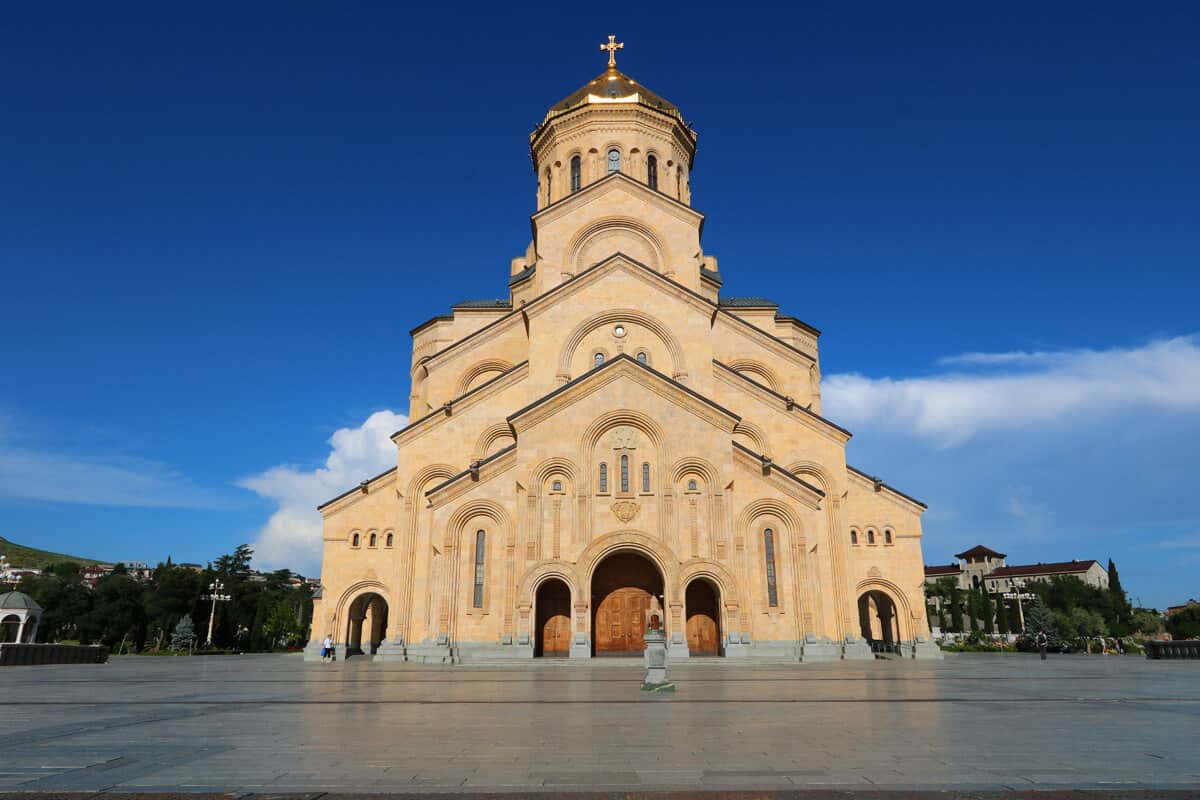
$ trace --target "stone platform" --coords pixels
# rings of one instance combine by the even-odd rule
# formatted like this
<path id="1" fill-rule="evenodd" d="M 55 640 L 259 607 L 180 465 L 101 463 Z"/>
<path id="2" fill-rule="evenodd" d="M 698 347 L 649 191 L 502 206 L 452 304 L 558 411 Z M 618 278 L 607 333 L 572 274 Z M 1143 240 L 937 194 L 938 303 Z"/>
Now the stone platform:
<path id="1" fill-rule="evenodd" d="M 646 697 L 640 690 L 644 670 L 640 660 L 540 663 L 508 668 L 373 663 L 366 658 L 328 664 L 306 664 L 297 656 L 158 658 L 117 657 L 106 665 L 10 667 L 0 673 L 0 792 L 306 793 L 517 792 L 757 790 L 804 791 L 797 797 L 836 796 L 838 791 L 905 790 L 924 797 L 932 789 L 960 792 L 1096 789 L 1122 798 L 1137 790 L 1194 790 L 1200 783 L 1194 732 L 1200 729 L 1200 663 L 1111 656 L 962 656 L 939 662 L 883 661 L 761 667 L 712 659 L 671 666 L 675 695 Z"/>

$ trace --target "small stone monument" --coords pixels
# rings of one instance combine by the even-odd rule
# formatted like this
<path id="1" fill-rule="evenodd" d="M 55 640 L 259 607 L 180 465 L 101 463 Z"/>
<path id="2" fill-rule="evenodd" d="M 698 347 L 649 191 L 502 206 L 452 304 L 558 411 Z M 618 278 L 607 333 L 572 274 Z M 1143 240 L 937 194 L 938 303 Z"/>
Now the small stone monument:
<path id="1" fill-rule="evenodd" d="M 675 691 L 675 685 L 667 681 L 667 641 L 661 622 L 661 618 L 657 611 L 652 611 L 649 617 L 645 634 L 646 647 L 644 656 L 646 669 L 646 673 L 642 687 L 642 691 L 653 692 L 671 692 Z"/>

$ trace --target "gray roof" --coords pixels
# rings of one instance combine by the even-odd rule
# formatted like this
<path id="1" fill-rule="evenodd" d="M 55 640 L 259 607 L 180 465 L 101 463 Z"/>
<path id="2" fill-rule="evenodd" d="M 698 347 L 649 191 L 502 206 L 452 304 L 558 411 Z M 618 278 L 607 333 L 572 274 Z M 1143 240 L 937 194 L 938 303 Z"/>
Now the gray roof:
<path id="1" fill-rule="evenodd" d="M 477 299 L 475 300 L 467 300 L 456 303 L 451 307 L 455 309 L 507 309 L 511 308 L 511 303 L 506 299 Z"/>
<path id="2" fill-rule="evenodd" d="M 3 594 L 0 594 L 0 610 L 20 610 L 22 609 L 41 612 L 42 608 L 31 597 L 21 592 L 14 591 Z"/>
<path id="3" fill-rule="evenodd" d="M 720 297 L 718 305 L 722 307 L 778 307 L 778 303 L 765 297 Z"/>
<path id="4" fill-rule="evenodd" d="M 535 265 L 529 265 L 511 277 L 509 283 L 511 285 L 515 284 L 533 275 L 535 271 Z"/>

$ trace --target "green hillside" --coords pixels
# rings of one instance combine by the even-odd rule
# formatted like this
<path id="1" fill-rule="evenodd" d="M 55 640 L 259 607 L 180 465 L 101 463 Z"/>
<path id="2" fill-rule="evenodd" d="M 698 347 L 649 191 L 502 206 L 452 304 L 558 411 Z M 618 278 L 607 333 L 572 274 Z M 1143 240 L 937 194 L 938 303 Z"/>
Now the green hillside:
<path id="1" fill-rule="evenodd" d="M 21 545 L 0 537 L 0 554 L 4 555 L 13 567 L 40 568 L 48 564 L 67 562 L 73 562 L 83 565 L 97 563 L 97 559 L 74 556 L 51 552 Z"/>

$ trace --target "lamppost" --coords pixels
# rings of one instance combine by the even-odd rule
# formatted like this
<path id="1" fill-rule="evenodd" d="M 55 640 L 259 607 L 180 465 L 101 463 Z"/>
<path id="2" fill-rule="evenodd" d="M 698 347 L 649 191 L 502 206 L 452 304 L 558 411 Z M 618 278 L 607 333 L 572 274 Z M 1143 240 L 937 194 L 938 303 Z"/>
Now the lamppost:
<path id="1" fill-rule="evenodd" d="M 215 616 L 215 610 L 217 602 L 222 601 L 227 601 L 231 599 L 230 595 L 220 594 L 224 588 L 224 584 L 218 579 L 209 585 L 210 594 L 202 596 L 202 599 L 212 601 L 206 641 L 206 646 L 211 646 Z"/>

